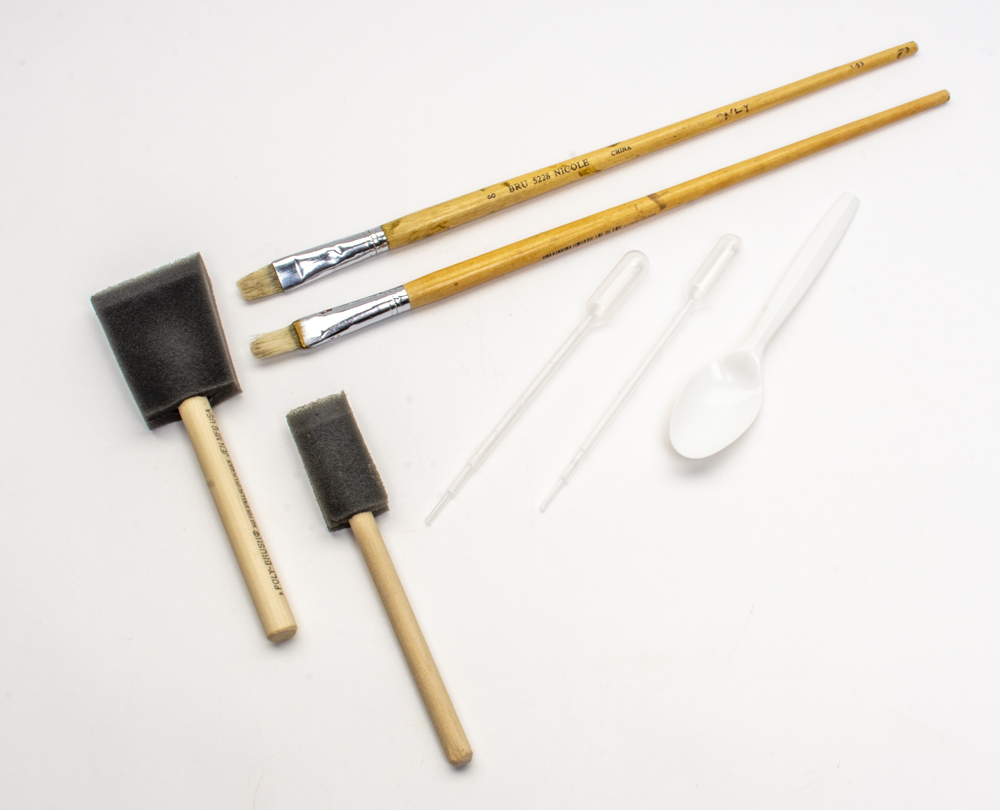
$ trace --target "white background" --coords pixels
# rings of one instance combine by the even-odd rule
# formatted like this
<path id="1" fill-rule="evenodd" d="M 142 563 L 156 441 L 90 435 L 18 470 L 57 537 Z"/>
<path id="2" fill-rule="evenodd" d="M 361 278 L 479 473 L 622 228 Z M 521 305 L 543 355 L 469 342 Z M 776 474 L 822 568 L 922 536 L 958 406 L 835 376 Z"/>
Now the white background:
<path id="1" fill-rule="evenodd" d="M 995 806 L 998 744 L 998 363 L 996 4 L 983 2 L 553 3 L 235 4 L 7 3 L 0 10 L 0 306 L 7 343 L 2 362 L 2 654 L 0 658 L 0 802 L 4 807 L 423 808 L 601 807 L 916 808 Z M 274 647 L 263 636 L 182 425 L 146 430 L 88 301 L 93 292 L 198 250 L 205 258 L 244 393 L 216 412 L 301 628 L 295 639 Z M 946 87 L 949 104 L 318 351 L 261 364 L 248 355 L 251 335 Z M 238 298 L 235 279 L 273 259 L 911 40 L 922 47 L 916 56 L 277 298 L 250 305 Z M 460 772 L 447 765 L 352 537 L 326 533 L 284 420 L 289 409 L 345 389 L 391 497 L 381 528 L 476 753 Z M 834 258 L 766 353 L 764 409 L 753 428 L 729 450 L 698 464 L 678 457 L 663 437 L 672 401 L 693 370 L 742 341 L 810 229 L 843 190 L 858 194 L 862 207 Z M 646 251 L 654 269 L 608 328 L 593 332 L 431 530 L 422 520 L 472 449 L 581 316 L 585 299 L 628 249 Z M 746 247 L 705 308 L 695 314 L 547 514 L 536 508 L 590 425 L 681 300 L 685 282 L 724 232 L 739 233 Z"/>

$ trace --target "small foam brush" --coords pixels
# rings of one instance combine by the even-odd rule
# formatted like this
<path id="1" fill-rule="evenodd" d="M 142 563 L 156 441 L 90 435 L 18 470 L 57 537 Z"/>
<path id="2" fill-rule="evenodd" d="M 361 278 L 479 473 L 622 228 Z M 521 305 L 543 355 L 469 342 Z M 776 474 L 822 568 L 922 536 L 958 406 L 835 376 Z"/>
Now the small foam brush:
<path id="1" fill-rule="evenodd" d="M 460 766 L 472 760 L 472 751 L 454 707 L 404 591 L 375 521 L 375 516 L 388 511 L 388 496 L 345 395 L 341 393 L 317 401 L 292 411 L 286 417 L 328 529 L 332 531 L 350 527 L 359 545 L 415 681 L 448 759 L 452 765 Z"/>
<path id="2" fill-rule="evenodd" d="M 138 407 L 150 430 L 178 420 L 184 423 L 220 515 L 267 638 L 277 643 L 293 636 L 297 626 L 221 434 L 211 406 L 241 392 L 222 329 L 208 274 L 200 254 L 196 254 L 98 293 L 91 300 Z"/>

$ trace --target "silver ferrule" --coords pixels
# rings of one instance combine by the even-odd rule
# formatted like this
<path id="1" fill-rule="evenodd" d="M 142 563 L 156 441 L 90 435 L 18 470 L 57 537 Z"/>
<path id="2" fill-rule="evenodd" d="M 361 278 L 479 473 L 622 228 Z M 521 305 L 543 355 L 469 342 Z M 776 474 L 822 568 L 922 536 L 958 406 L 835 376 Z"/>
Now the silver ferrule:
<path id="1" fill-rule="evenodd" d="M 342 306 L 323 311 L 301 319 L 296 322 L 301 344 L 307 349 L 324 342 L 340 337 L 407 311 L 411 308 L 408 295 L 403 285 L 390 290 L 370 296 Z"/>
<path id="2" fill-rule="evenodd" d="M 375 228 L 334 241 L 306 251 L 288 256 L 273 262 L 276 274 L 283 291 L 287 291 L 307 282 L 389 250 L 387 240 L 382 228 Z"/>

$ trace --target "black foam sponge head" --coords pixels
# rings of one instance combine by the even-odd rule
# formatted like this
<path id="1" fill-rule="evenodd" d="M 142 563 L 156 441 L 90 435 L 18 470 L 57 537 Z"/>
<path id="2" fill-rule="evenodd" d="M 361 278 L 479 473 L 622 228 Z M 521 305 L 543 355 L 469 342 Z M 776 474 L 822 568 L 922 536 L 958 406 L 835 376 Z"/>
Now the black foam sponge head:
<path id="1" fill-rule="evenodd" d="M 366 512 L 377 515 L 388 511 L 387 493 L 365 443 L 345 394 L 341 392 L 291 411 L 286 418 L 329 531 L 347 528 L 351 517 Z"/>
<path id="2" fill-rule="evenodd" d="M 206 268 L 199 253 L 92 295 L 92 303 L 142 415 L 150 429 L 181 419 L 178 409 L 183 401 L 194 396 L 206 396 L 213 405 L 241 392 L 227 346 Z"/>

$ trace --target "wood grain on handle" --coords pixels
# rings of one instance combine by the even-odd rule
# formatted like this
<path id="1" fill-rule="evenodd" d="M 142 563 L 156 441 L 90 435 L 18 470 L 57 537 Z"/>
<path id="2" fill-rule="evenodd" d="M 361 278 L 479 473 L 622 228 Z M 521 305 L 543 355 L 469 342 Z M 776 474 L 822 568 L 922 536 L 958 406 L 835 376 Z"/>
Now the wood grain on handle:
<path id="1" fill-rule="evenodd" d="M 382 225 L 390 249 L 409 244 L 613 167 L 787 102 L 916 53 L 919 47 L 912 41 L 766 92 L 733 103 L 647 133 L 482 189 L 427 208 Z"/>
<path id="2" fill-rule="evenodd" d="M 286 640 L 295 634 L 297 626 L 261 535 L 252 514 L 208 400 L 201 395 L 184 401 L 179 410 L 220 516 L 267 638 L 275 642 Z"/>
<path id="3" fill-rule="evenodd" d="M 426 275 L 404 285 L 413 309 L 442 299 L 663 212 L 700 198 L 941 104 L 950 99 L 947 90 L 930 95 L 719 170 L 548 231 Z"/>
<path id="4" fill-rule="evenodd" d="M 473 753 L 453 705 L 402 586 L 372 513 L 361 513 L 350 519 L 351 528 L 359 545 L 422 698 L 450 763 L 454 765 L 462 765 L 470 761 Z"/>

